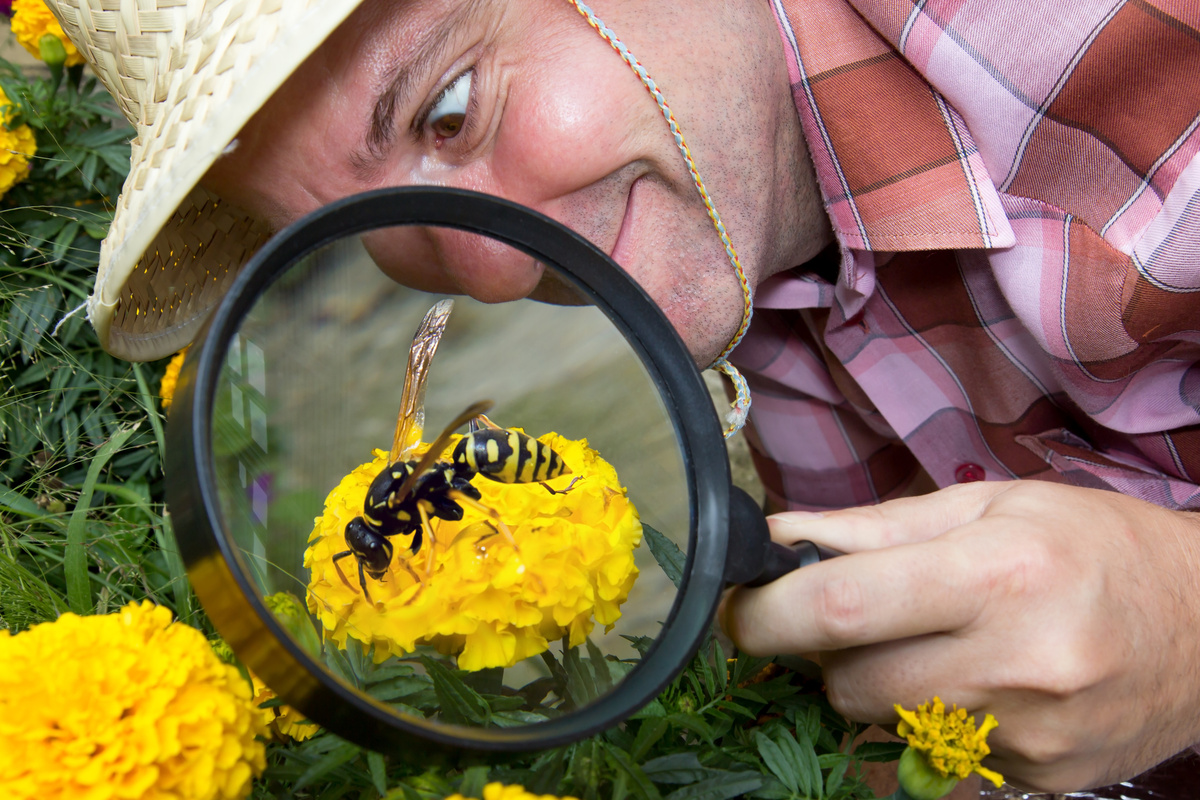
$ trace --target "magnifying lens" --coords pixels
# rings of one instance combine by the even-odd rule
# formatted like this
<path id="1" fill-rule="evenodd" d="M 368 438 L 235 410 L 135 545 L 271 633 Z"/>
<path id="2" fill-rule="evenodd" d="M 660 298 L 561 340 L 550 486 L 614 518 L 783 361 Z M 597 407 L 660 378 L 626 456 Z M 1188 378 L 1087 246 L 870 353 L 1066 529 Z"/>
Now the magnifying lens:
<path id="1" fill-rule="evenodd" d="M 364 747 L 400 755 L 529 751 L 561 745 L 617 724 L 647 703 L 683 669 L 707 633 L 722 589 L 730 583 L 762 583 L 823 555 L 811 546 L 797 550 L 770 545 L 764 517 L 751 497 L 731 485 L 727 456 L 713 403 L 684 344 L 652 300 L 606 254 L 555 221 L 499 198 L 459 190 L 406 187 L 350 197 L 316 212 L 273 238 L 241 272 L 186 358 L 168 425 L 167 495 L 180 548 L 196 593 L 216 627 L 249 670 L 307 718 Z M 453 300 L 396 284 L 375 264 L 410 267 L 428 254 L 475 260 L 482 268 L 546 267 L 572 304 Z"/>

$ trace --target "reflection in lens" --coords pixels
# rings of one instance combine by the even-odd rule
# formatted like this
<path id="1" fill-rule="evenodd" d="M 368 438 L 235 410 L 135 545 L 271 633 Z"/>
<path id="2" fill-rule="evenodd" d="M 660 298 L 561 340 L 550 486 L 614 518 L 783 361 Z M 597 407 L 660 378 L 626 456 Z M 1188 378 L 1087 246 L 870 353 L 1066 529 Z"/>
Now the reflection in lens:
<path id="1" fill-rule="evenodd" d="M 291 595 L 311 614 L 282 621 L 295 639 L 343 681 L 409 717 L 476 726 L 513 726 L 547 720 L 601 698 L 634 669 L 671 614 L 688 530 L 688 488 L 673 428 L 652 381 L 631 349 L 603 314 L 589 306 L 560 307 L 525 301 L 490 306 L 459 298 L 450 312 L 434 296 L 400 287 L 378 273 L 356 237 L 328 246 L 297 263 L 260 298 L 229 345 L 214 405 L 213 448 L 224 525 L 263 594 L 278 608 Z M 492 404 L 483 417 L 473 405 L 486 400 Z"/>

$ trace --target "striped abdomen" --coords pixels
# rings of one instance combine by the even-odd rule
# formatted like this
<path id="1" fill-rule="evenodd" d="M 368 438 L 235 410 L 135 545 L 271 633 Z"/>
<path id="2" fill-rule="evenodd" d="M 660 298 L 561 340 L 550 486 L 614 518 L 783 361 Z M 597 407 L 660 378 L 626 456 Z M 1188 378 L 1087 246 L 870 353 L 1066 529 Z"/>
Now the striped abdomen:
<path id="1" fill-rule="evenodd" d="M 504 483 L 524 483 L 548 480 L 571 472 L 559 455 L 548 446 L 531 437 L 517 431 L 505 429 L 486 429 L 470 433 L 458 442 L 452 454 L 452 460 L 456 466 L 465 467 L 492 480 Z"/>

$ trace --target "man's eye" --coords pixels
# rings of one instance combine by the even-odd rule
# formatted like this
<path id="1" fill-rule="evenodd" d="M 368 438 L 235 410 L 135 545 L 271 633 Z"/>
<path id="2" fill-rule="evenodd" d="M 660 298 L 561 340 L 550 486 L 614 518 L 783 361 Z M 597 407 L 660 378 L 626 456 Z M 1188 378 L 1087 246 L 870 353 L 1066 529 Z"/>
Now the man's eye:
<path id="1" fill-rule="evenodd" d="M 433 133 L 440 138 L 445 139 L 453 138 L 461 131 L 466 119 L 472 83 L 472 72 L 466 72 L 444 89 L 435 102 L 428 115 L 428 123 Z"/>

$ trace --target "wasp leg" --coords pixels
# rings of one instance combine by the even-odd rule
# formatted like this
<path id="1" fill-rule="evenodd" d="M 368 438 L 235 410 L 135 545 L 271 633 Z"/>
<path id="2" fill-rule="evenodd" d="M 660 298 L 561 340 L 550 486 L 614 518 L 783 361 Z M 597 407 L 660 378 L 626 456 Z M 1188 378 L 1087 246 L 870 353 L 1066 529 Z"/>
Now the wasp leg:
<path id="1" fill-rule="evenodd" d="M 449 494 L 460 503 L 470 506 L 491 518 L 499 531 L 519 555 L 520 550 L 510 530 L 496 511 L 483 504 L 462 492 L 453 491 Z"/>
<path id="2" fill-rule="evenodd" d="M 352 586 L 339 565 L 338 561 L 346 556 L 353 555 L 353 551 L 347 550 L 334 555 L 332 560 L 336 571 L 341 579 L 347 587 L 353 590 Z M 364 596 L 368 602 L 373 605 L 375 604 L 370 595 L 367 586 L 363 560 L 358 559 L 358 568 L 360 583 Z"/>
<path id="3" fill-rule="evenodd" d="M 339 560 L 347 556 L 353 555 L 353 550 L 346 550 L 334 555 L 332 559 L 334 567 L 342 581 L 349 589 L 354 590 L 338 563 Z"/>
<path id="4" fill-rule="evenodd" d="M 404 559 L 400 559 L 398 562 L 408 573 L 419 587 L 417 590 L 403 605 L 409 605 L 418 598 L 425 587 L 426 582 Z M 428 556 L 433 556 L 431 551 Z"/>
<path id="5" fill-rule="evenodd" d="M 481 413 L 472 419 L 469 424 L 469 432 L 475 432 L 483 429 L 504 430 L 491 420 L 486 415 Z"/>
<path id="6" fill-rule="evenodd" d="M 427 512 L 422 505 L 418 502 L 417 507 L 421 522 L 421 526 L 425 534 L 429 541 L 427 558 L 426 563 L 426 579 L 431 578 L 434 566 L 434 562 L 437 552 L 437 541 Z"/>
<path id="7" fill-rule="evenodd" d="M 360 582 L 364 596 L 368 603 L 374 606 L 375 604 L 370 595 L 367 586 L 366 576 L 364 570 L 364 564 L 362 560 L 359 560 L 358 567 Z"/>
<path id="8" fill-rule="evenodd" d="M 551 487 L 544 481 L 539 482 L 541 486 L 547 490 L 551 494 L 567 494 L 583 476 L 579 475 L 572 479 L 566 488 L 562 490 L 556 490 Z"/>

